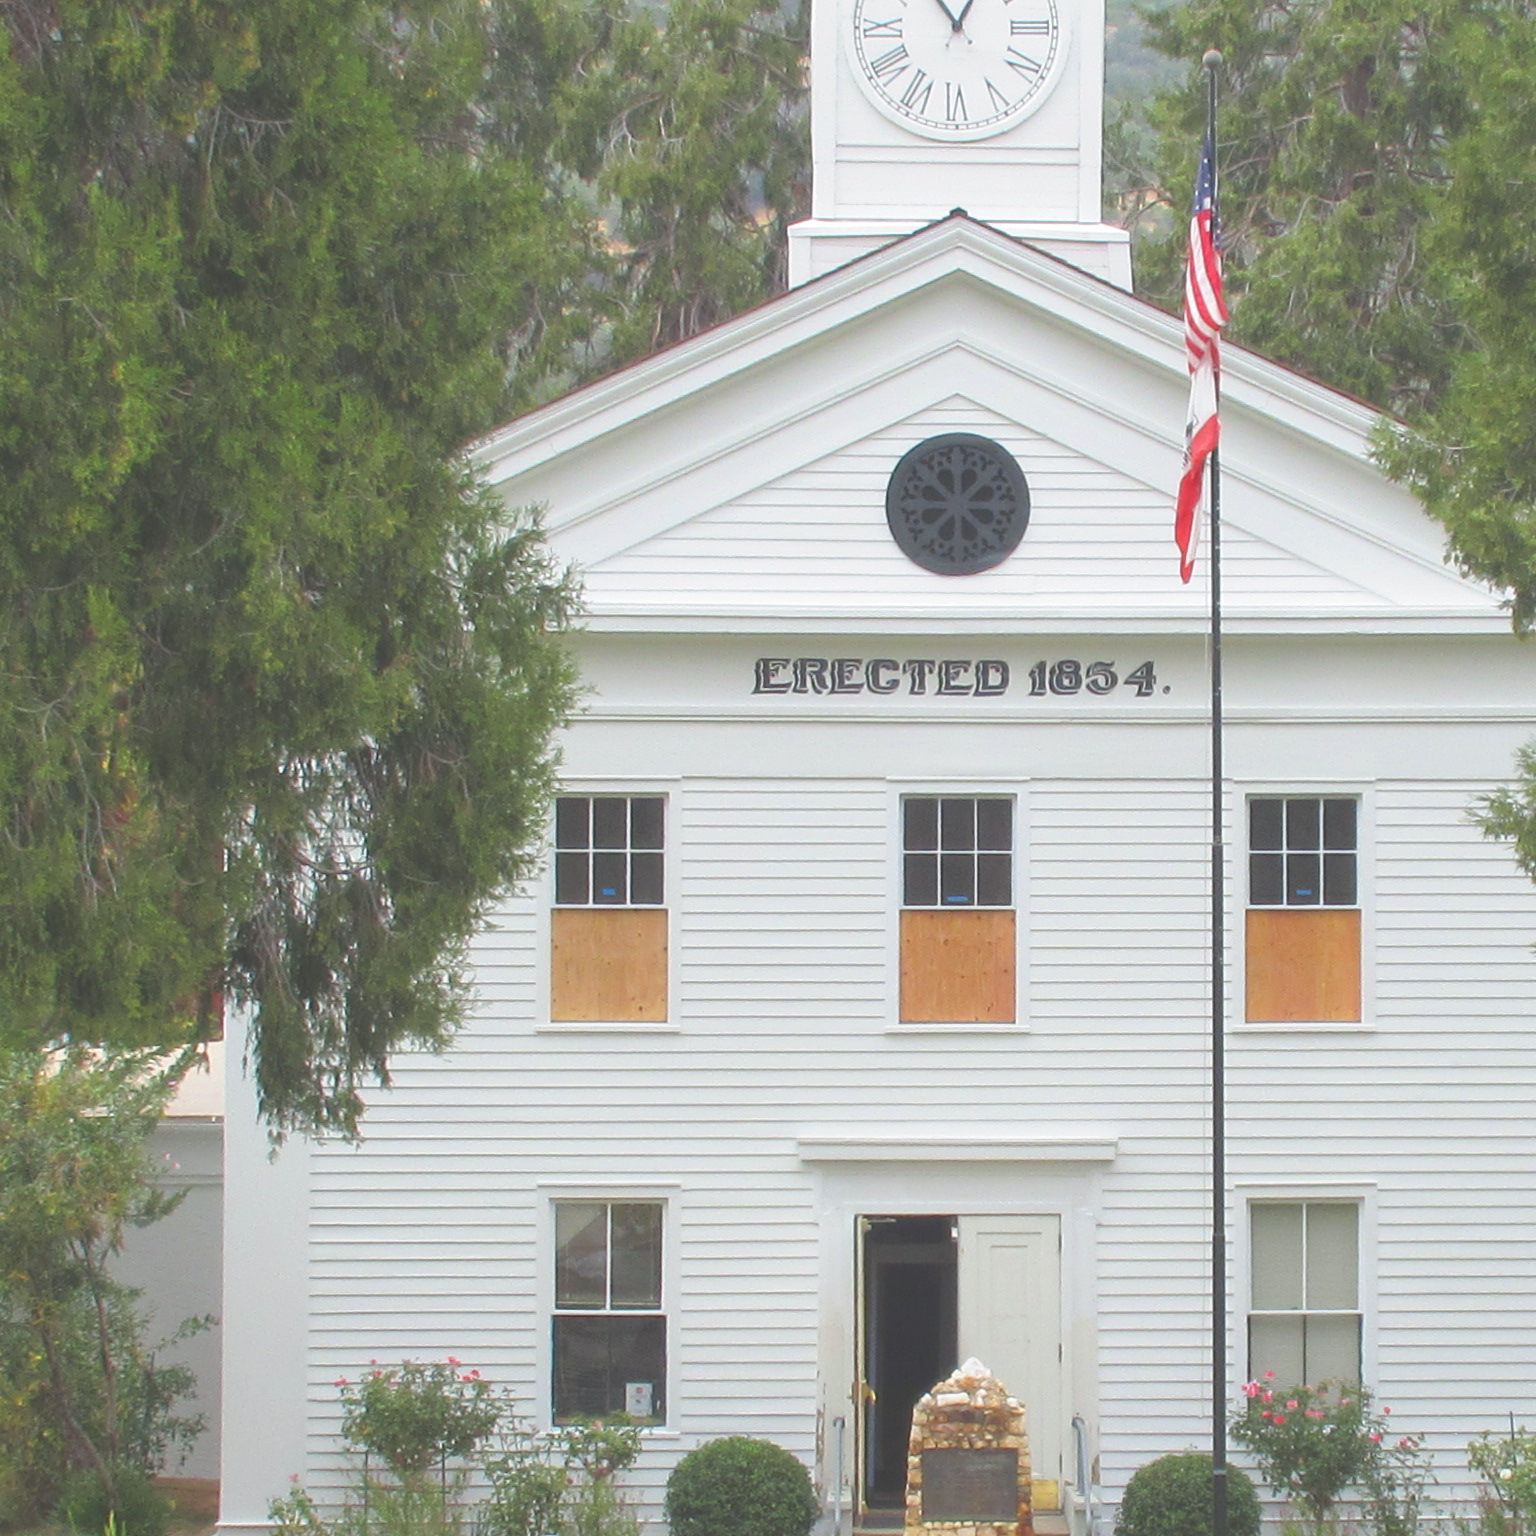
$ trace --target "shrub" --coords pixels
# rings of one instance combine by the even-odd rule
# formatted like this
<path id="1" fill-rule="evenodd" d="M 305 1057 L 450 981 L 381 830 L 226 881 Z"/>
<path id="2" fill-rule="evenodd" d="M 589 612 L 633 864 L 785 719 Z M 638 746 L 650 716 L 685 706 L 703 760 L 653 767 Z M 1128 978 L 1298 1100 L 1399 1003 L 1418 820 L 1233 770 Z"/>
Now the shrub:
<path id="1" fill-rule="evenodd" d="M 1116 1536 L 1211 1536 L 1213 1528 L 1212 1459 L 1209 1454 L 1190 1452 L 1163 1456 L 1138 1470 L 1127 1484 L 1116 1522 Z M 1228 1466 L 1228 1536 L 1259 1536 L 1261 1512 L 1252 1480 L 1240 1469 Z"/>
<path id="2" fill-rule="evenodd" d="M 1410 1436 L 1389 1436 L 1388 1408 L 1373 1409 L 1370 1390 L 1358 1384 L 1323 1383 L 1282 1389 L 1266 1384 L 1273 1373 L 1267 1373 L 1266 1382 L 1250 1381 L 1243 1388 L 1247 1404 L 1231 1421 L 1231 1436 L 1254 1454 L 1263 1476 L 1277 1494 L 1290 1498 L 1310 1529 L 1325 1529 L 1341 1496 L 1350 1487 L 1363 1488 L 1377 1514 L 1387 1521 L 1405 1522 L 1416 1508 L 1428 1468 L 1418 1440 Z"/>
<path id="3" fill-rule="evenodd" d="M 1468 1462 L 1483 1481 L 1479 1506 L 1478 1536 L 1527 1536 L 1536 1530 L 1536 1436 L 1522 1428 L 1507 1435 L 1491 1436 L 1474 1440 L 1468 1447 Z"/>
<path id="4" fill-rule="evenodd" d="M 477 1371 L 464 1371 L 452 1356 L 446 1362 L 420 1363 L 407 1360 L 399 1366 L 373 1370 L 356 1386 L 342 1379 L 343 1433 L 352 1444 L 379 1457 L 402 1480 L 420 1474 L 450 1458 L 467 1456 L 496 1429 L 502 1408 L 490 1383 Z"/>
<path id="5" fill-rule="evenodd" d="M 806 1467 L 792 1454 L 774 1443 L 743 1437 L 729 1437 L 704 1444 L 683 1456 L 668 1481 L 664 1506 L 673 1536 L 806 1536 L 820 1511 Z"/>
<path id="6" fill-rule="evenodd" d="M 114 1487 L 110 1496 L 97 1473 L 91 1472 L 77 1473 L 69 1479 L 58 1509 L 59 1518 L 73 1531 L 89 1533 L 102 1532 L 110 1528 L 121 1536 L 165 1536 L 171 1513 L 170 1504 L 143 1472 L 127 1467 L 114 1468 Z"/>

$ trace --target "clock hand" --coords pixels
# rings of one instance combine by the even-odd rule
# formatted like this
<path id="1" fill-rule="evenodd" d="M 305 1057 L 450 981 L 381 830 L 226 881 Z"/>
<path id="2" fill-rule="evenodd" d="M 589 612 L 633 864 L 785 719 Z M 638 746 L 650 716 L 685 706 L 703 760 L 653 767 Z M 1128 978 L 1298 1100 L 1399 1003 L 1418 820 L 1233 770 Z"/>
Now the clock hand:
<path id="1" fill-rule="evenodd" d="M 966 19 L 975 0 L 966 0 L 958 18 L 952 18 L 953 30 L 958 33 L 962 31 Z"/>
<path id="2" fill-rule="evenodd" d="M 954 30 L 958 30 L 958 23 L 946 0 L 937 0 L 938 5 L 945 15 Z"/>

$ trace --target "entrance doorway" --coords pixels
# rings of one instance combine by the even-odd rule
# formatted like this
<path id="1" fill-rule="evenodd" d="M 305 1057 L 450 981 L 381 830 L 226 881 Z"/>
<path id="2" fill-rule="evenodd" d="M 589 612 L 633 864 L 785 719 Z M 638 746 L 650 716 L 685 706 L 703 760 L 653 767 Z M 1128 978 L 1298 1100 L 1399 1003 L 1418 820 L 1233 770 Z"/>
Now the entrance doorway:
<path id="1" fill-rule="evenodd" d="M 864 1269 L 863 1379 L 867 1385 L 865 1412 L 864 1503 L 870 1507 L 893 1507 L 904 1501 L 911 1413 L 918 1399 L 957 1365 L 957 1306 L 958 1228 L 952 1216 L 867 1217 L 862 1220 Z"/>
<path id="2" fill-rule="evenodd" d="M 1063 1428 L 1060 1314 L 1060 1223 L 1055 1215 L 872 1215 L 859 1218 L 857 1302 L 860 1504 L 867 1509 L 893 1508 L 904 1502 L 911 1410 L 920 1397 L 968 1357 L 978 1357 L 1027 1406 L 1036 1508 L 1059 1509 Z"/>

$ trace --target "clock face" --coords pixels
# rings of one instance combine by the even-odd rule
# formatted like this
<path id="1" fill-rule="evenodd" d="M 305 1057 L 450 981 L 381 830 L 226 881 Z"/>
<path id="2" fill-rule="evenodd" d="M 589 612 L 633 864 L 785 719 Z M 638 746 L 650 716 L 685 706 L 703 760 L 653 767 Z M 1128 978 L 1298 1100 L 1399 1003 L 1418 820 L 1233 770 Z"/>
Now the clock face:
<path id="1" fill-rule="evenodd" d="M 924 441 L 902 456 L 887 485 L 886 507 L 888 526 L 898 547 L 916 564 L 938 575 L 972 575 L 1000 565 L 1018 547 L 1030 520 L 1030 496 L 1025 476 L 1011 453 L 992 440 L 972 434 L 946 434 Z"/>
<path id="2" fill-rule="evenodd" d="M 891 119 L 924 136 L 952 140 L 978 139 L 1005 131 L 1039 106 L 1056 80 L 1064 50 L 1057 0 L 853 0 L 848 44 L 853 69 L 870 100 Z"/>

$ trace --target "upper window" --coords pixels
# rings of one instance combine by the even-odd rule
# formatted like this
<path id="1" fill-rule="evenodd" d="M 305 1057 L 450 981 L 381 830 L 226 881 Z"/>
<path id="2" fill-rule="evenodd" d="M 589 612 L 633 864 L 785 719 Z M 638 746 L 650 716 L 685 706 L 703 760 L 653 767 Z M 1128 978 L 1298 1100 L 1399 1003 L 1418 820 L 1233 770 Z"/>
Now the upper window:
<path id="1" fill-rule="evenodd" d="M 1357 855 L 1357 800 L 1346 797 L 1292 797 L 1262 796 L 1249 799 L 1250 904 L 1256 906 L 1353 906 L 1358 903 Z"/>
<path id="2" fill-rule="evenodd" d="M 664 1206 L 654 1201 L 615 1202 L 556 1201 L 555 1302 L 552 1335 L 553 1418 L 556 1423 L 623 1412 L 640 1421 L 661 1422 L 665 1416 L 666 1360 L 666 1318 L 662 1308 Z"/>
<path id="3" fill-rule="evenodd" d="M 1361 1022 L 1363 1016 L 1362 931 L 1358 798 L 1339 795 L 1258 795 L 1248 798 L 1248 907 L 1245 917 L 1245 1020 L 1250 1023 L 1332 1024 Z"/>
<path id="4" fill-rule="evenodd" d="M 664 799 L 660 796 L 563 796 L 557 799 L 555 823 L 555 900 L 558 905 L 660 906 L 663 902 Z"/>
<path id="5" fill-rule="evenodd" d="M 1362 1375 L 1362 1318 L 1359 1299 L 1359 1207 L 1356 1202 L 1332 1201 L 1256 1202 L 1250 1205 L 1251 1301 L 1248 1323 L 1249 1376 L 1254 1380 L 1271 1372 L 1280 1386 L 1313 1385 L 1325 1380 L 1358 1381 Z"/>
<path id="6" fill-rule="evenodd" d="M 1005 797 L 909 797 L 903 801 L 903 905 L 909 907 L 1010 907 L 1013 903 L 1013 801 Z"/>

